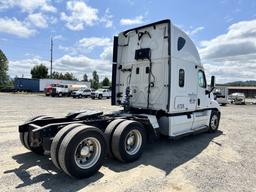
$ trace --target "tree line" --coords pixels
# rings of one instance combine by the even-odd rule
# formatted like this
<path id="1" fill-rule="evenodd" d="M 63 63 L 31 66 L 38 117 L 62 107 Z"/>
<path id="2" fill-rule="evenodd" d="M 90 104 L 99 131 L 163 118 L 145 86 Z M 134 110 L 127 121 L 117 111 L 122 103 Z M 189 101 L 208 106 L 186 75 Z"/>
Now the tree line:
<path id="1" fill-rule="evenodd" d="M 53 75 L 48 75 L 48 68 L 44 65 L 42 64 L 34 66 L 31 70 L 31 74 L 32 78 L 42 79 L 47 78 L 57 79 L 66 80 L 77 80 L 73 73 L 66 72 L 65 74 L 54 71 L 52 74 Z M 91 83 L 91 87 L 95 89 L 97 89 L 103 87 L 107 87 L 111 86 L 111 84 L 110 80 L 106 77 L 100 82 L 99 80 L 99 76 L 96 70 L 92 72 L 92 79 L 88 79 L 88 75 L 85 73 L 83 76 L 83 80 L 81 80 L 86 82 L 90 81 Z"/>
<path id="2" fill-rule="evenodd" d="M 73 73 L 68 73 L 70 72 L 63 73 L 55 71 L 50 76 L 48 73 L 48 69 L 45 65 L 41 64 L 37 65 L 36 65 L 31 69 L 30 73 L 32 78 L 41 79 L 50 78 L 54 79 L 69 80 L 78 80 L 74 75 Z M 0 50 L 0 90 L 4 89 L 13 88 L 13 83 L 12 79 L 8 76 L 8 60 L 7 58 L 1 49 Z M 93 71 L 92 74 L 92 79 L 88 79 L 88 75 L 85 73 L 83 76 L 83 80 L 81 81 L 91 82 L 91 87 L 95 89 L 97 89 L 103 87 L 108 87 L 112 86 L 110 81 L 106 76 L 100 83 L 99 79 L 99 76 L 97 72 L 98 71 Z"/>

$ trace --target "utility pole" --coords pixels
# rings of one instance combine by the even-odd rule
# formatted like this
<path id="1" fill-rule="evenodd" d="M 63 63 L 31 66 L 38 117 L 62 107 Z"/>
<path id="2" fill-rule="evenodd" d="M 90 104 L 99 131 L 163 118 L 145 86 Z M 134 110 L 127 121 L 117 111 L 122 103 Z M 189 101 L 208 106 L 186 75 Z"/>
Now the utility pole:
<path id="1" fill-rule="evenodd" d="M 50 63 L 51 64 L 50 69 L 50 78 L 52 78 L 52 70 L 53 56 L 53 40 L 51 36 L 51 46 L 50 50 L 51 54 Z"/>

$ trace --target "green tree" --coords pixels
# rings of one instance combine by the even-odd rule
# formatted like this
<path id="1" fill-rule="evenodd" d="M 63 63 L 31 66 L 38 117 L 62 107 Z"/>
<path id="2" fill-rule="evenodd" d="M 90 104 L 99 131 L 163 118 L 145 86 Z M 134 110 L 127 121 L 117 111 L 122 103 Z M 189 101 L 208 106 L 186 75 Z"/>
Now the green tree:
<path id="1" fill-rule="evenodd" d="M 106 77 L 105 77 L 102 82 L 102 86 L 110 86 L 110 80 Z"/>
<path id="2" fill-rule="evenodd" d="M 83 81 L 88 82 L 88 77 L 86 73 L 83 75 Z"/>
<path id="3" fill-rule="evenodd" d="M 0 50 L 0 88 L 4 88 L 9 81 L 9 78 L 7 74 L 8 70 L 8 60 L 4 53 L 3 53 L 1 49 Z"/>
<path id="4" fill-rule="evenodd" d="M 73 73 L 70 73 L 68 72 L 64 74 L 63 79 L 66 80 L 78 80 L 74 77 Z"/>
<path id="5" fill-rule="evenodd" d="M 52 73 L 52 79 L 59 79 L 59 73 L 55 71 Z"/>
<path id="6" fill-rule="evenodd" d="M 54 71 L 52 74 L 52 78 L 54 79 L 69 80 L 77 80 L 73 74 L 74 73 L 68 73 L 70 72 L 65 73 L 65 74 Z"/>
<path id="7" fill-rule="evenodd" d="M 99 77 L 97 73 L 97 71 L 93 71 L 92 75 L 93 77 L 93 79 L 91 81 L 91 87 L 95 89 L 98 89 L 99 87 Z"/>
<path id="8" fill-rule="evenodd" d="M 31 74 L 33 79 L 34 78 L 41 79 L 49 77 L 48 76 L 48 69 L 45 65 L 41 64 L 39 65 L 35 65 L 31 70 Z"/>

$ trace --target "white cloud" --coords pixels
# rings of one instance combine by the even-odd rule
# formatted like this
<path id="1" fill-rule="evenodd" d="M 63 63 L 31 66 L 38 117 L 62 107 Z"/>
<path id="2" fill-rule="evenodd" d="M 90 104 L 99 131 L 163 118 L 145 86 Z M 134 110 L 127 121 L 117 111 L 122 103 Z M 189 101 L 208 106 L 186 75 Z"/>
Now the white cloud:
<path id="1" fill-rule="evenodd" d="M 29 14 L 28 18 L 27 18 L 29 22 L 33 24 L 35 26 L 40 28 L 44 28 L 48 27 L 48 25 L 47 21 L 45 17 L 42 13 L 36 13 L 32 14 Z"/>
<path id="2" fill-rule="evenodd" d="M 198 33 L 203 30 L 204 30 L 204 27 L 202 26 L 195 28 L 190 31 L 186 31 L 187 34 L 191 36 L 192 36 Z"/>
<path id="3" fill-rule="evenodd" d="M 113 15 L 111 13 L 109 8 L 108 7 L 105 11 L 105 12 L 104 16 L 100 19 L 100 22 L 105 23 L 105 27 L 108 28 L 113 26 L 113 22 L 112 18 L 113 20 Z"/>
<path id="4" fill-rule="evenodd" d="M 70 29 L 76 31 L 83 30 L 85 26 L 93 26 L 98 20 L 99 19 L 97 13 L 98 15 L 98 10 L 87 5 L 85 2 L 81 1 L 68 1 L 66 5 L 66 8 L 69 13 L 70 11 L 70 14 L 68 16 L 66 13 L 62 12 L 61 15 L 61 19 L 64 21 L 66 21 L 66 27 Z"/>
<path id="5" fill-rule="evenodd" d="M 39 10 L 47 12 L 56 12 L 57 10 L 49 1 L 49 0 L 13 0 L 0 0 L 0 9 L 6 9 L 16 7 L 18 7 L 22 9 L 22 11 L 31 13 L 37 10 Z"/>
<path id="6" fill-rule="evenodd" d="M 100 58 L 106 60 L 111 60 L 113 53 L 113 47 L 111 46 L 107 47 L 105 47 L 103 51 L 100 55 Z"/>
<path id="7" fill-rule="evenodd" d="M 141 15 L 139 16 L 138 16 L 134 18 L 128 18 L 124 19 L 124 18 L 120 20 L 120 24 L 123 25 L 130 25 L 141 24 L 145 23 L 144 18 L 145 17 Z"/>
<path id="8" fill-rule="evenodd" d="M 106 49 L 110 47 L 112 48 L 112 41 L 110 38 L 98 37 L 90 37 L 88 38 L 83 38 L 81 39 L 72 46 L 67 46 L 59 45 L 59 49 L 69 53 L 71 55 L 75 55 L 91 53 L 90 52 L 97 47 L 100 48 L 104 49 L 103 50 L 102 54 L 104 55 L 107 54 L 103 52 L 107 51 Z"/>
<path id="9" fill-rule="evenodd" d="M 18 36 L 18 37 L 22 37 L 26 38 L 31 36 L 35 34 L 36 32 L 35 30 L 28 27 L 25 23 L 20 21 L 15 18 L 0 18 L 0 32 L 5 33 L 6 33 Z"/>
<path id="10" fill-rule="evenodd" d="M 112 44 L 112 42 L 110 38 L 105 38 L 95 37 L 92 37 L 88 38 L 84 38 L 80 40 L 79 40 L 78 44 L 79 42 L 79 47 L 87 48 L 88 49 L 92 49 L 96 47 L 102 47 L 111 46 Z"/>
<path id="11" fill-rule="evenodd" d="M 53 35 L 53 40 L 63 40 L 65 38 L 61 35 L 55 35 L 54 37 Z"/>
<path id="12" fill-rule="evenodd" d="M 82 79 L 83 74 L 86 73 L 89 75 L 91 74 L 93 70 L 95 70 L 103 77 L 105 76 L 110 77 L 111 75 L 111 61 L 103 59 L 93 59 L 88 57 L 84 55 L 76 56 L 64 55 L 64 56 L 57 59 L 53 62 L 53 70 L 56 71 L 64 73 L 68 72 L 72 72 L 77 78 Z M 20 77 L 22 76 L 27 77 L 31 77 L 30 72 L 31 68 L 35 65 L 41 64 L 42 63 L 49 67 L 49 61 L 38 58 L 34 58 L 32 59 L 27 59 L 23 60 L 11 61 L 9 63 L 9 73 L 11 77 L 15 77 L 16 76 Z"/>
<path id="13" fill-rule="evenodd" d="M 49 65 L 49 61 L 45 60 L 40 59 L 42 58 L 34 57 L 36 58 L 20 60 L 13 61 L 9 61 L 9 75 L 12 77 L 18 76 L 19 77 L 31 77 L 30 72 L 33 67 L 34 66 L 42 63 L 47 65 L 48 67 Z"/>
<path id="14" fill-rule="evenodd" d="M 199 51 L 206 69 L 209 74 L 216 75 L 217 79 L 221 82 L 233 81 L 238 80 L 245 80 L 256 79 L 256 24 L 256 20 L 252 20 L 248 21 L 243 21 L 233 24 L 229 27 L 227 32 L 216 37 L 210 40 L 204 41 L 201 42 L 201 47 Z"/>

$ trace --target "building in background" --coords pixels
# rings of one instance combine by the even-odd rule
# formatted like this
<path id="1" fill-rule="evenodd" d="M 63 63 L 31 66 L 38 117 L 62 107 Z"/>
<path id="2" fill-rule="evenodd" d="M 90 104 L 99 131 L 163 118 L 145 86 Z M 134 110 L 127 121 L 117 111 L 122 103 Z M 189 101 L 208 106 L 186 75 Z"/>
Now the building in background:
<path id="1" fill-rule="evenodd" d="M 55 84 L 70 85 L 85 85 L 90 88 L 91 87 L 91 83 L 89 82 L 80 81 L 68 80 L 50 79 L 39 79 L 21 78 L 15 78 L 14 85 L 15 90 L 19 91 L 36 92 L 43 92 L 45 88 L 51 84 Z"/>
<path id="2" fill-rule="evenodd" d="M 228 93 L 229 95 L 233 93 L 244 93 L 246 98 L 255 98 L 256 96 L 256 89 L 255 85 L 254 87 L 250 87 L 246 86 L 248 87 L 232 86 L 228 86 Z"/>
<path id="3" fill-rule="evenodd" d="M 229 95 L 233 93 L 244 93 L 246 98 L 255 98 L 256 96 L 256 86 L 216 86 L 216 89 L 222 89 L 224 88 L 228 90 L 227 93 Z"/>

